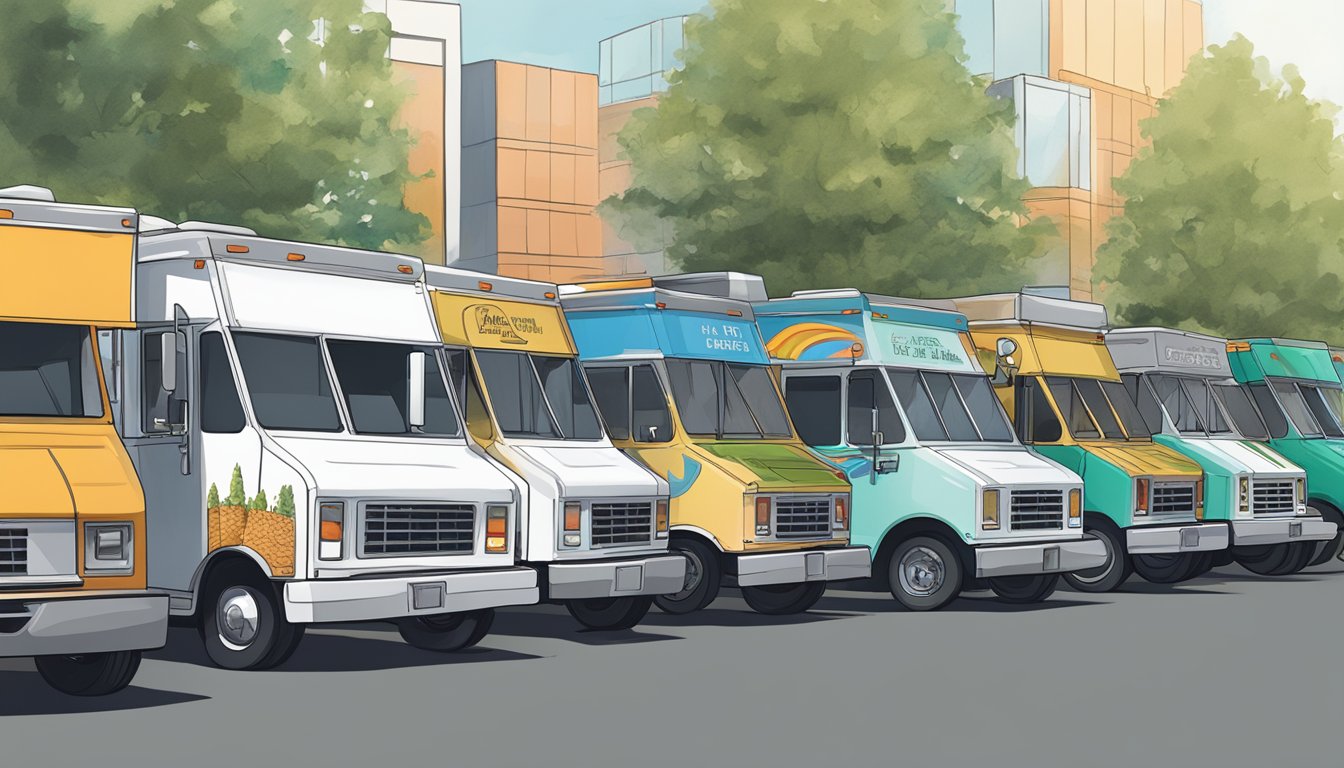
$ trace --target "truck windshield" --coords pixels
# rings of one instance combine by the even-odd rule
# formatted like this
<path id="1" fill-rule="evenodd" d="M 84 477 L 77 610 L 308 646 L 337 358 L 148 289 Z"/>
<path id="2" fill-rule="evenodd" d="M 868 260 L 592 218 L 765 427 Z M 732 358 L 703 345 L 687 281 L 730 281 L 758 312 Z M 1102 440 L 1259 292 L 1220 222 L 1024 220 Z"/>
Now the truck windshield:
<path id="1" fill-rule="evenodd" d="M 30 323 L 0 322 L 0 416 L 43 417 L 101 417 L 103 413 L 101 392 L 88 328 L 83 326 Z"/>
<path id="2" fill-rule="evenodd" d="M 450 399 L 433 349 L 392 343 L 340 340 L 328 340 L 327 345 L 337 379 L 355 432 L 382 435 L 404 435 L 419 434 L 439 436 L 457 436 L 459 421 Z M 425 353 L 424 385 L 425 399 L 423 427 L 412 427 L 409 421 L 409 359 L 413 350 Z"/>
<path id="3" fill-rule="evenodd" d="M 1120 382 L 1106 382 L 1093 379 L 1058 377 L 1047 377 L 1047 383 L 1071 434 L 1076 438 L 1117 440 L 1150 438 L 1151 434 L 1129 394 Z"/>
<path id="4" fill-rule="evenodd" d="M 1147 376 L 1167 415 L 1179 433 L 1186 435 L 1230 435 L 1232 431 L 1219 406 L 1215 401 L 1208 383 L 1202 379 L 1193 379 L 1157 374 Z"/>
<path id="5" fill-rule="evenodd" d="M 888 368 L 898 399 L 920 441 L 1013 442 L 1013 434 L 1000 404 L 990 387 L 986 376 L 974 374 L 957 374 Z"/>
<path id="6" fill-rule="evenodd" d="M 1322 437 L 1325 433 L 1313 415 L 1305 398 L 1295 382 L 1286 380 L 1276 380 L 1271 382 L 1271 387 L 1278 402 L 1301 434 L 1305 437 Z"/>
<path id="7" fill-rule="evenodd" d="M 496 422 L 506 436 L 529 438 L 599 440 L 603 433 L 584 381 L 573 358 L 536 355 L 520 352 L 488 350 L 476 350 L 475 355 Z"/>
<path id="8" fill-rule="evenodd" d="M 791 435 L 788 419 L 768 369 L 764 366 L 727 363 L 719 361 L 699 361 L 668 359 L 666 363 L 673 395 L 684 428 L 688 434 L 738 438 L 785 438 Z"/>
<path id="9" fill-rule="evenodd" d="M 1255 440 L 1268 440 L 1270 436 L 1269 431 L 1250 399 L 1244 387 L 1237 384 L 1215 384 L 1211 390 L 1228 415 L 1238 433 L 1242 436 Z"/>
<path id="10" fill-rule="evenodd" d="M 233 336 L 253 407 L 260 425 L 268 429 L 325 432 L 340 432 L 342 427 L 318 341 L 315 337 L 244 332 L 235 332 Z"/>

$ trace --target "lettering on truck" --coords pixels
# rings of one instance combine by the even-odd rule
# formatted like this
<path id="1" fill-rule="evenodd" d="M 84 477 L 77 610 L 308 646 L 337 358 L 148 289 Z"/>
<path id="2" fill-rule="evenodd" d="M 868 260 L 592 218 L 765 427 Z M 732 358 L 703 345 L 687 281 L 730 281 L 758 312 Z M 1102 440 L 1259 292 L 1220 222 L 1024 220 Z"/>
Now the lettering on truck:
<path id="1" fill-rule="evenodd" d="M 739 328 L 728 324 L 716 325 L 707 323 L 701 325 L 701 332 L 705 338 L 706 349 L 717 351 L 727 351 L 745 353 L 749 353 L 753 350 Z"/>
<path id="2" fill-rule="evenodd" d="M 889 337 L 894 355 L 915 360 L 927 360 L 951 363 L 960 363 L 964 360 L 963 356 L 945 347 L 939 338 L 931 336 L 904 336 L 894 333 Z"/>

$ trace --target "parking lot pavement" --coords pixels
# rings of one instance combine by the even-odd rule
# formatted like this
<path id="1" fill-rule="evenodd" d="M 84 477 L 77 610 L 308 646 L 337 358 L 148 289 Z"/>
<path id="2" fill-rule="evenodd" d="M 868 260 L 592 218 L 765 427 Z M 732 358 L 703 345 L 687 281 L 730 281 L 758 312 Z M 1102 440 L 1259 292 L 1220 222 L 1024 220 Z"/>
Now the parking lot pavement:
<path id="1" fill-rule="evenodd" d="M 500 612 L 491 635 L 469 652 L 441 655 L 409 648 L 390 625 L 332 626 L 310 631 L 294 658 L 276 671 L 231 673 L 209 666 L 193 628 L 173 628 L 167 648 L 148 655 L 131 690 L 103 699 L 72 699 L 46 689 L 28 660 L 0 660 L 0 734 L 5 766 L 223 766 L 326 765 L 785 766 L 901 765 L 992 766 L 1330 766 L 1344 764 L 1344 676 L 1337 649 L 1344 634 L 1344 566 L 1338 564 L 1286 578 L 1261 579 L 1232 566 L 1176 588 L 1132 582 L 1122 592 L 1098 596 L 1061 591 L 1039 606 L 1006 606 L 978 592 L 935 614 L 907 614 L 881 593 L 832 589 L 809 615 L 771 618 L 751 613 L 731 591 L 701 614 L 678 618 L 654 612 L 634 631 L 610 634 L 582 631 L 563 609 L 547 606 Z"/>

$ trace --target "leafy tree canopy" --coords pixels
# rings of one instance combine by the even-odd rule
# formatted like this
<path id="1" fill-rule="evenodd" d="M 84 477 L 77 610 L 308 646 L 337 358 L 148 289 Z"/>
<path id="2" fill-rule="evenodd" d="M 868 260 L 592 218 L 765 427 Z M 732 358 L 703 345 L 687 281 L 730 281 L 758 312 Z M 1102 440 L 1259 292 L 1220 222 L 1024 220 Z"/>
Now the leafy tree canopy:
<path id="1" fill-rule="evenodd" d="M 654 108 L 634 111 L 619 140 L 632 165 L 632 185 L 622 196 L 604 202 L 604 212 L 638 248 L 660 247 L 649 239 L 667 222 L 674 235 L 667 254 L 687 271 L 733 269 L 762 273 L 774 295 L 800 288 L 855 286 L 868 290 L 922 296 L 1020 288 L 1031 256 L 1041 251 L 1040 237 L 1053 226 L 1043 222 L 1019 229 L 1027 183 L 1016 177 L 1011 104 L 992 99 L 966 69 L 963 43 L 944 0 L 713 0 L 712 17 L 692 16 L 687 22 L 683 69 L 669 74 L 669 88 Z"/>
<path id="2" fill-rule="evenodd" d="M 1105 299 L 1122 323 L 1170 325 L 1234 337 L 1279 336 L 1344 341 L 1341 273 L 1344 269 L 1344 141 L 1335 135 L 1334 106 L 1305 97 L 1303 80 L 1290 64 L 1276 77 L 1266 59 L 1255 56 L 1251 41 L 1239 36 L 1192 62 L 1185 78 L 1158 106 L 1157 114 L 1140 126 L 1152 145 L 1141 152 L 1115 186 L 1126 198 L 1124 214 L 1108 223 L 1110 239 L 1099 249 L 1096 273 Z"/>
<path id="3" fill-rule="evenodd" d="M 2 184 L 30 183 L 51 187 L 61 200 L 129 205 L 173 220 L 209 220 L 248 225 L 268 235 L 372 247 L 421 241 L 428 222 L 402 205 L 402 188 L 412 178 L 407 165 L 410 136 L 393 123 L 405 95 L 391 80 L 387 51 L 391 31 L 385 15 L 364 13 L 362 0 L 282 0 L 268 3 L 225 0 L 45 0 L 8 4 L 0 32 L 0 156 L 4 159 Z"/>

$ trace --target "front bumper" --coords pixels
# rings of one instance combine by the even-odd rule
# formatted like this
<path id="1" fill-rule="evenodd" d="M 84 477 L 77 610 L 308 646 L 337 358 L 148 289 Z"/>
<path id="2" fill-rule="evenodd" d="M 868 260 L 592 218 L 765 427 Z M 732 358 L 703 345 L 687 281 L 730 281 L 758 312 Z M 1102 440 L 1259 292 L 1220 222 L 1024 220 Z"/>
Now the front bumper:
<path id="1" fill-rule="evenodd" d="M 284 584 L 284 601 L 287 620 L 297 623 L 315 623 L 390 619 L 416 615 L 452 613 L 511 605 L 528 605 L 538 602 L 537 573 L 531 568 L 511 567 L 501 569 L 425 574 L 387 578 L 352 578 L 325 580 L 290 581 Z"/>
<path id="2" fill-rule="evenodd" d="M 1126 530 L 1126 546 L 1129 554 L 1166 554 L 1223 550 L 1229 546 L 1229 535 L 1228 526 L 1221 522 L 1132 527 Z"/>
<path id="3" fill-rule="evenodd" d="M 552 563 L 547 566 L 549 598 L 559 600 L 669 594 L 680 591 L 684 587 L 687 560 L 679 554 L 659 554 L 647 556 L 590 562 Z"/>
<path id="4" fill-rule="evenodd" d="M 0 657 L 89 654 L 107 652 L 156 649 L 165 646 L 168 625 L 168 595 L 139 591 L 107 591 L 34 598 L 23 598 L 9 601 L 0 593 Z"/>
<path id="5" fill-rule="evenodd" d="M 868 547 L 839 547 L 814 550 L 736 555 L 735 560 L 737 585 L 744 586 L 796 583 L 812 581 L 836 581 L 867 578 L 871 575 L 871 555 Z"/>
<path id="6" fill-rule="evenodd" d="M 974 547 L 976 578 L 991 578 L 995 577 L 1080 571 L 1105 565 L 1107 557 L 1106 547 L 1101 541 L 1094 539 L 1081 539 L 1057 542 L 1046 542 L 1023 545 L 989 546 Z"/>
<path id="7" fill-rule="evenodd" d="M 1337 524 L 1316 517 L 1235 520 L 1231 522 L 1232 530 L 1232 543 L 1237 546 L 1271 545 L 1280 543 L 1314 541 L 1326 541 L 1334 538 L 1337 532 Z"/>

